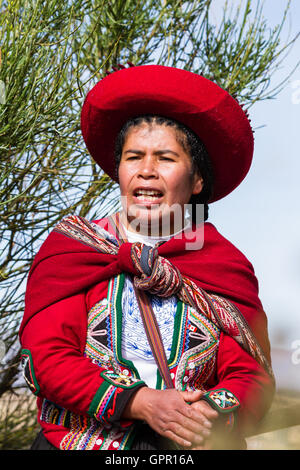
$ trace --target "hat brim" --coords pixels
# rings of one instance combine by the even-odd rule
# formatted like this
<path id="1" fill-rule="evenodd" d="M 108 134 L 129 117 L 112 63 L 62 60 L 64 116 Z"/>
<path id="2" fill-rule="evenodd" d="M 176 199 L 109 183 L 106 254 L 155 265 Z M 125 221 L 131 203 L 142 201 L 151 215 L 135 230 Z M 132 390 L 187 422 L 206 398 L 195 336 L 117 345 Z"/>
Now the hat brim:
<path id="1" fill-rule="evenodd" d="M 81 114 L 81 126 L 83 138 L 92 157 L 111 178 L 116 180 L 114 151 L 116 136 L 128 119 L 147 114 L 154 114 L 171 118 L 186 125 L 198 135 L 206 147 L 212 162 L 214 177 L 214 191 L 210 202 L 217 201 L 230 193 L 243 181 L 252 163 L 254 143 L 252 130 L 248 119 L 238 102 L 220 87 L 208 79 L 191 72 L 171 67 L 152 65 L 145 65 L 122 69 L 107 76 L 94 86 L 86 97 Z"/>

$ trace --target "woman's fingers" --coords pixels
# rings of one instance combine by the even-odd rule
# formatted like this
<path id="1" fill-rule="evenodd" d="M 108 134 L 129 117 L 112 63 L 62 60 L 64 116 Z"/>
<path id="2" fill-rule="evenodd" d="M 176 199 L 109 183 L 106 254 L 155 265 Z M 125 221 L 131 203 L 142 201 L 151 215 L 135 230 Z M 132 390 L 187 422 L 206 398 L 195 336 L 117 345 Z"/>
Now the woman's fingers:
<path id="1" fill-rule="evenodd" d="M 192 446 L 192 442 L 176 434 L 169 430 L 167 430 L 163 435 L 170 440 L 176 444 L 181 448 L 188 448 Z"/>
<path id="2" fill-rule="evenodd" d="M 194 391 L 179 391 L 179 393 L 184 400 L 184 401 L 192 403 L 193 402 L 199 401 L 205 392 L 204 392 L 200 390 L 196 390 Z"/>
<path id="3" fill-rule="evenodd" d="M 199 401 L 190 405 L 193 410 L 193 412 L 197 414 L 204 423 L 209 422 L 211 423 L 218 418 L 219 414 L 219 413 L 210 406 L 206 401 L 202 400 Z"/>
<path id="4" fill-rule="evenodd" d="M 210 430 L 212 426 L 211 422 L 207 420 L 204 416 L 200 416 L 198 412 L 196 414 L 194 410 L 192 410 L 190 417 L 183 416 L 178 419 L 179 422 L 181 426 L 182 427 L 186 429 L 197 435 L 201 434 L 202 435 L 208 436 L 210 434 Z"/>
<path id="5" fill-rule="evenodd" d="M 204 440 L 203 436 L 201 434 L 190 431 L 189 429 L 181 426 L 176 423 L 169 423 L 168 428 L 164 432 L 164 436 L 170 439 L 175 442 L 181 447 L 187 447 L 195 446 L 203 444 Z"/>
<path id="6" fill-rule="evenodd" d="M 179 392 L 182 397 L 186 402 L 190 404 L 190 409 L 194 411 L 189 415 L 192 419 L 200 420 L 203 426 L 210 428 L 211 426 L 211 421 L 215 420 L 218 416 L 218 412 L 211 407 L 207 402 L 201 399 L 205 392 L 199 390 L 194 391 L 183 391 Z"/>
<path id="7" fill-rule="evenodd" d="M 171 417 L 165 422 L 163 427 L 162 434 L 170 439 L 175 440 L 175 442 L 181 446 L 189 447 L 203 444 L 204 440 L 210 436 L 210 429 L 204 427 L 198 421 L 178 413 L 177 415 Z"/>

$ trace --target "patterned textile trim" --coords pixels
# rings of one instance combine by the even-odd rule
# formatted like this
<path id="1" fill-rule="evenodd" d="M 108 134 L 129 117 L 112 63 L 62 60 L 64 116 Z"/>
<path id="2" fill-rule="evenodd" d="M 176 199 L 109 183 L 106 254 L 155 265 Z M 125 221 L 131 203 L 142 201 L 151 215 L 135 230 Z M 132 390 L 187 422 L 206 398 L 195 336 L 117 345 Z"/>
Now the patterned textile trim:
<path id="1" fill-rule="evenodd" d="M 232 317 L 236 322 L 237 327 L 235 333 L 233 331 L 232 337 L 238 342 L 245 345 L 244 348 L 250 354 L 254 352 L 256 347 L 256 342 L 255 337 L 251 333 L 247 333 L 248 330 L 251 331 L 245 319 L 240 313 L 233 303 L 222 297 L 215 295 L 210 295 L 212 302 L 214 314 L 216 317 L 221 318 L 223 317 L 222 321 L 227 322 L 224 312 L 226 312 L 226 315 Z M 260 356 L 263 354 L 259 347 L 256 353 Z M 263 357 L 261 357 L 263 363 Z"/>
<path id="2" fill-rule="evenodd" d="M 40 416 L 40 420 L 46 423 L 52 423 L 50 424 L 60 425 L 68 428 L 70 425 L 71 417 L 72 413 L 65 409 L 60 407 L 46 399 L 44 399 L 42 403 L 41 411 Z"/>
<path id="3" fill-rule="evenodd" d="M 178 296 L 181 300 L 189 304 L 198 311 L 203 311 L 211 321 L 219 327 L 223 331 L 232 337 L 256 360 L 263 366 L 273 380 L 274 378 L 274 373 L 252 331 L 241 313 L 234 304 L 225 298 L 207 293 L 188 278 L 183 278 L 183 288 L 179 291 Z"/>
<path id="4" fill-rule="evenodd" d="M 138 387 L 145 386 L 145 383 L 141 380 L 121 374 L 117 374 L 112 371 L 100 372 L 100 375 L 105 379 L 94 396 L 88 411 L 89 416 L 104 424 L 108 424 L 113 423 L 116 410 L 121 409 L 120 403 L 124 402 L 124 394 L 126 394 L 126 390 L 131 392 Z"/>
<path id="5" fill-rule="evenodd" d="M 122 296 L 125 280 L 125 275 L 121 274 L 110 281 L 110 300 L 112 305 L 110 321 L 110 326 L 111 342 L 109 346 L 114 352 L 116 359 L 118 364 L 124 368 L 126 368 L 122 370 L 127 374 L 136 378 L 140 379 L 139 374 L 132 361 L 124 358 L 122 354 L 122 319 L 123 315 L 122 310 Z"/>
<path id="6" fill-rule="evenodd" d="M 42 405 L 40 416 L 40 421 L 50 424 L 60 425 L 70 429 L 61 442 L 60 447 L 61 450 L 101 450 L 105 449 L 116 450 L 128 450 L 132 441 L 136 435 L 133 426 L 121 429 L 110 424 L 104 425 L 95 419 L 88 417 L 77 415 L 64 409 L 49 401 L 44 399 Z"/>
<path id="7" fill-rule="evenodd" d="M 204 384 L 215 371 L 216 361 L 216 354 L 219 343 L 220 329 L 218 328 L 202 314 L 196 311 L 188 305 L 184 304 L 184 317 L 186 318 L 185 337 L 181 339 L 186 343 L 184 352 L 180 352 L 180 359 L 176 373 L 175 380 L 175 389 L 188 390 L 202 389 Z"/>
<path id="8" fill-rule="evenodd" d="M 188 311 L 186 307 L 188 307 L 179 301 L 177 307 L 174 323 L 174 330 L 171 350 L 170 355 L 168 362 L 169 368 L 173 368 L 177 366 L 182 356 L 184 349 L 185 351 L 188 347 L 189 336 L 185 334 L 186 332 L 185 326 L 188 320 Z"/>
<path id="9" fill-rule="evenodd" d="M 70 238 L 75 239 L 79 241 L 84 244 L 89 246 L 100 252 L 117 254 L 118 250 L 118 246 L 115 246 L 115 241 L 111 235 L 107 232 L 94 224 L 90 223 L 82 217 L 79 216 L 69 215 L 54 227 L 54 231 L 61 233 Z M 106 240 L 109 240 L 109 245 L 106 245 Z"/>
<path id="10" fill-rule="evenodd" d="M 60 447 L 61 450 L 91 450 L 94 446 L 102 431 L 102 429 L 96 421 L 90 420 L 86 417 L 78 415 L 72 414 L 71 419 L 70 425 L 71 429 L 69 433 L 65 436 L 61 442 Z"/>
<path id="11" fill-rule="evenodd" d="M 125 388 L 131 390 L 137 387 L 144 386 L 144 382 L 140 380 L 136 381 L 132 378 L 124 376 L 118 376 L 112 372 L 101 375 L 106 378 L 108 374 L 111 374 L 117 382 L 127 381 L 129 385 L 116 386 L 106 381 L 103 382 L 96 393 L 89 408 L 88 413 L 90 416 L 105 424 L 109 424 L 113 422 L 114 414 L 120 409 L 119 402 L 123 402 L 124 398 L 123 394 L 127 394 Z"/>
<path id="12" fill-rule="evenodd" d="M 234 411 L 238 409 L 240 405 L 240 403 L 233 393 L 225 389 L 217 389 L 208 392 L 203 395 L 202 399 L 206 401 L 216 410 L 221 413 L 228 413 Z"/>
<path id="13" fill-rule="evenodd" d="M 132 442 L 135 436 L 135 431 L 132 425 L 128 429 L 124 430 L 110 426 L 100 426 L 98 421 L 74 414 L 72 414 L 71 425 L 71 430 L 62 440 L 60 446 L 60 450 L 129 450 Z"/>
<path id="14" fill-rule="evenodd" d="M 93 307 L 88 313 L 87 336 L 86 345 L 84 355 L 90 359 L 96 364 L 105 369 L 112 369 L 121 373 L 121 369 L 115 360 L 112 352 L 107 345 L 110 343 L 110 318 L 111 302 L 106 298 L 104 298 Z"/>
<path id="15" fill-rule="evenodd" d="M 88 314 L 87 340 L 84 355 L 92 360 L 96 364 L 103 368 L 118 375 L 125 375 L 131 370 L 134 371 L 132 377 L 140 379 L 138 372 L 130 361 L 126 361 L 122 356 L 121 338 L 122 332 L 122 305 L 120 304 L 125 276 L 121 275 L 114 278 L 109 281 L 107 298 L 104 298 L 92 307 Z M 127 367 L 124 374 L 122 367 Z"/>
<path id="16" fill-rule="evenodd" d="M 235 414 L 234 412 L 230 412 L 226 415 L 225 415 L 227 418 L 225 424 L 227 430 L 232 430 L 235 426 L 236 421 L 235 418 Z"/>
<path id="17" fill-rule="evenodd" d="M 34 395 L 38 395 L 39 391 L 40 391 L 40 387 L 35 376 L 33 362 L 31 352 L 27 349 L 22 349 L 21 352 L 21 365 L 23 369 L 23 375 L 26 382 L 26 383 L 31 391 Z"/>
<path id="18" fill-rule="evenodd" d="M 118 429 L 110 427 L 101 427 L 97 421 L 83 416 L 72 414 L 71 423 L 71 430 L 62 440 L 60 446 L 60 450 L 126 450 L 129 448 L 129 444 L 132 440 L 133 429 L 132 427 L 125 431 L 121 431 Z"/>
<path id="19" fill-rule="evenodd" d="M 129 376 L 122 374 L 117 374 L 112 371 L 105 371 L 100 374 L 105 380 L 109 382 L 116 387 L 118 387 L 124 389 L 132 388 L 145 383 L 141 380 L 139 380 Z"/>

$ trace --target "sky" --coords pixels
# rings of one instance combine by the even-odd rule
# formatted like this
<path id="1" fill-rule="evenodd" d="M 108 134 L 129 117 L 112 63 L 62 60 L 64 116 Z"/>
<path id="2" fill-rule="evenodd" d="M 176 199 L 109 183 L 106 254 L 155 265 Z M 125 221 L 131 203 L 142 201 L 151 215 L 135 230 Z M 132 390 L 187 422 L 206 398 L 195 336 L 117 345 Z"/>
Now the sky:
<path id="1" fill-rule="evenodd" d="M 268 317 L 270 337 L 276 368 L 279 361 L 276 350 L 280 348 L 286 351 L 285 362 L 279 367 L 289 369 L 290 381 L 297 382 L 300 391 L 300 304 L 298 304 L 300 289 L 300 246 L 299 242 L 300 222 L 300 153 L 299 149 L 300 137 L 300 66 L 292 75 L 279 95 L 273 100 L 261 101 L 250 108 L 251 125 L 255 130 L 255 148 L 252 166 L 244 182 L 228 196 L 210 206 L 210 220 L 222 234 L 238 247 L 253 264 L 259 283 L 261 299 Z M 272 78 L 271 86 L 276 85 L 291 72 L 300 59 L 300 38 L 285 60 L 281 68 Z M 271 27 L 280 22 L 287 0 L 265 0 L 264 16 Z M 292 0 L 288 24 L 282 35 L 283 45 L 286 41 L 290 28 L 292 35 L 300 31 L 300 0 Z M 224 0 L 215 0 L 215 7 L 221 8 Z"/>

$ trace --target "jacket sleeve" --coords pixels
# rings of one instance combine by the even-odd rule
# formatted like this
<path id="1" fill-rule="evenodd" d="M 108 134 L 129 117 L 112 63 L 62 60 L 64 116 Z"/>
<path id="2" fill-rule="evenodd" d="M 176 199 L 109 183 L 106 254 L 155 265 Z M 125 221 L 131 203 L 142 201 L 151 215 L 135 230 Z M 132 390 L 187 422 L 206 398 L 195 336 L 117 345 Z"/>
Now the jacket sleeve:
<path id="1" fill-rule="evenodd" d="M 208 391 L 208 395 L 213 396 L 218 396 L 218 393 L 212 394 L 216 391 L 220 391 L 229 392 L 229 398 L 233 396 L 233 401 L 236 400 L 235 413 L 238 427 L 242 432 L 246 434 L 255 427 L 267 412 L 273 399 L 275 386 L 274 381 L 261 365 L 251 356 L 231 337 L 221 332 L 217 361 L 216 374 L 215 380 L 216 385 L 210 387 Z"/>
<path id="2" fill-rule="evenodd" d="M 77 414 L 91 416 L 104 424 L 111 423 L 118 423 L 125 426 L 130 423 L 120 422 L 120 418 L 125 407 L 133 392 L 146 384 L 142 381 L 134 378 L 116 374 L 115 371 L 103 369 L 84 356 L 87 332 L 87 314 L 85 294 L 81 293 L 58 302 L 38 313 L 27 323 L 20 339 L 22 348 L 22 361 L 25 380 L 33 393 L 41 398 L 45 398 L 62 407 Z"/>

